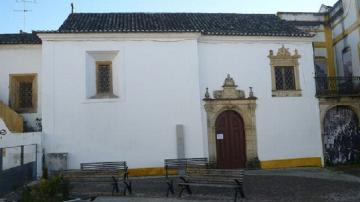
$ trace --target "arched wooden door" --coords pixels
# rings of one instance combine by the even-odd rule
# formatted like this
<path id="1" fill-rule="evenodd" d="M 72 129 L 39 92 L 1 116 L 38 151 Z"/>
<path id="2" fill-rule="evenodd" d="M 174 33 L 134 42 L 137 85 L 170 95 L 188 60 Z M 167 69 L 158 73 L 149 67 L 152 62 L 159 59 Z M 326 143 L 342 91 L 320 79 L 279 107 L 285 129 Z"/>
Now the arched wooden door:
<path id="1" fill-rule="evenodd" d="M 221 113 L 217 118 L 215 125 L 216 129 L 215 128 L 216 133 L 215 135 L 216 141 L 217 163 L 217 167 L 221 169 L 228 169 L 245 168 L 246 160 L 245 135 L 243 121 L 241 117 L 237 112 L 228 110 Z"/>
<path id="2" fill-rule="evenodd" d="M 324 157 L 326 165 L 335 165 L 351 163 L 360 163 L 360 135 L 358 127 L 359 120 L 356 114 L 353 110 L 348 107 L 344 106 L 338 106 L 331 109 L 326 113 L 324 123 Z"/>

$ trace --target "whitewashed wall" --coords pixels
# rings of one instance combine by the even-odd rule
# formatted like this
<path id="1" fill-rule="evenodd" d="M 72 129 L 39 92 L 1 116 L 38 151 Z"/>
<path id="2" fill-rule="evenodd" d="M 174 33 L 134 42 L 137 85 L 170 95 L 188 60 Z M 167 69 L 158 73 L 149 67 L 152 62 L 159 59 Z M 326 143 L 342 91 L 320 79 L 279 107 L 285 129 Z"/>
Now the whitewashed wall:
<path id="1" fill-rule="evenodd" d="M 69 157 L 69 168 L 79 168 L 81 162 L 126 160 L 130 167 L 162 167 L 164 158 L 176 158 L 176 124 L 183 124 L 185 128 L 185 143 L 186 157 L 203 157 L 203 149 L 200 95 L 197 44 L 197 40 L 180 38 L 164 39 L 139 38 L 131 39 L 124 39 L 114 38 L 103 40 L 94 37 L 86 40 L 86 36 L 79 41 L 43 41 L 43 64 L 42 75 L 47 75 L 43 78 L 42 87 L 43 93 L 42 102 L 47 104 L 43 106 L 43 132 L 45 136 L 44 144 L 46 153 L 67 152 Z M 90 51 L 119 51 L 112 68 L 118 68 L 118 78 L 119 99 L 91 100 L 86 97 L 86 53 Z"/>
<path id="2" fill-rule="evenodd" d="M 260 160 L 270 160 L 322 156 L 318 102 L 315 98 L 313 54 L 311 42 L 253 41 L 234 42 L 197 40 L 197 36 L 176 38 L 167 36 L 160 38 L 141 37 L 130 39 L 115 35 L 110 38 L 102 37 L 107 35 L 90 36 L 86 35 L 69 37 L 48 35 L 40 35 L 43 39 L 43 64 L 42 75 L 46 75 L 41 83 L 43 95 L 43 122 L 44 142 L 46 153 L 69 153 L 69 168 L 78 168 L 81 162 L 126 160 L 131 168 L 142 167 L 154 167 L 163 165 L 163 159 L 176 157 L 176 141 L 175 126 L 182 123 L 185 127 L 185 148 L 187 157 L 196 157 L 207 156 L 206 118 L 202 101 L 205 87 L 215 90 L 220 89 L 227 73 L 231 74 L 242 89 L 248 91 L 249 86 L 253 87 L 258 98 L 257 119 L 258 147 Z M 270 49 L 277 51 L 283 44 L 293 52 L 296 47 L 302 57 L 300 61 L 300 77 L 303 96 L 298 98 L 272 98 L 271 93 L 271 79 L 268 55 Z M 87 53 L 101 51 L 118 52 L 112 64 L 116 70 L 117 84 L 119 99 L 87 100 L 86 79 Z"/>
<path id="3" fill-rule="evenodd" d="M 240 89 L 245 90 L 247 96 L 249 87 L 253 87 L 255 94 L 258 98 L 257 102 L 256 117 L 256 123 L 258 142 L 258 153 L 260 161 L 309 157 L 322 157 L 322 144 L 321 139 L 318 102 L 315 96 L 313 50 L 311 42 L 261 41 L 243 41 L 239 40 L 227 41 L 205 40 L 199 44 L 200 77 L 201 95 L 204 95 L 206 86 L 212 91 L 220 89 L 228 72 L 235 80 Z M 270 50 L 274 50 L 275 55 L 282 45 L 290 49 L 292 55 L 297 48 L 301 56 L 299 69 L 300 73 L 300 84 L 302 91 L 302 97 L 272 97 L 270 58 L 267 57 Z M 203 119 L 203 126 L 207 122 Z M 204 142 L 208 142 L 205 137 Z"/>
<path id="4" fill-rule="evenodd" d="M 38 73 L 38 82 L 40 82 L 40 76 L 39 74 L 41 66 L 41 56 L 42 52 L 41 49 L 41 45 L 0 45 L 0 100 L 7 104 L 9 103 L 9 74 L 15 74 Z M 41 109 L 40 94 L 42 90 L 38 89 L 38 107 L 37 113 L 26 113 L 22 114 L 26 122 L 32 127 L 36 127 L 36 118 L 41 118 Z"/>

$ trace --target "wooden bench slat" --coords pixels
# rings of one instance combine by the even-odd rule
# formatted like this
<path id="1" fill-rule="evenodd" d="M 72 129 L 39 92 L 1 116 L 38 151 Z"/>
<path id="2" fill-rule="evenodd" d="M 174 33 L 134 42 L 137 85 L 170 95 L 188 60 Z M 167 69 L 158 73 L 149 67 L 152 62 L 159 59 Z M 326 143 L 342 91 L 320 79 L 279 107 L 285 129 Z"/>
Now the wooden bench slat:
<path id="1" fill-rule="evenodd" d="M 219 184 L 215 184 L 203 183 L 205 184 L 199 183 L 179 183 L 179 185 L 184 185 L 199 186 L 214 187 L 232 188 L 234 188 L 238 187 L 237 185 L 233 185 Z"/>
<path id="2" fill-rule="evenodd" d="M 184 181 L 179 183 L 179 186 L 182 188 L 179 194 L 179 198 L 185 189 L 190 195 L 192 192 L 189 186 L 204 186 L 208 187 L 229 188 L 234 188 L 235 194 L 235 200 L 236 202 L 238 192 L 242 196 L 240 197 L 245 197 L 243 189 L 244 170 L 241 169 L 231 170 L 213 169 L 195 168 L 188 168 L 186 171 L 186 175 L 179 178 Z"/>

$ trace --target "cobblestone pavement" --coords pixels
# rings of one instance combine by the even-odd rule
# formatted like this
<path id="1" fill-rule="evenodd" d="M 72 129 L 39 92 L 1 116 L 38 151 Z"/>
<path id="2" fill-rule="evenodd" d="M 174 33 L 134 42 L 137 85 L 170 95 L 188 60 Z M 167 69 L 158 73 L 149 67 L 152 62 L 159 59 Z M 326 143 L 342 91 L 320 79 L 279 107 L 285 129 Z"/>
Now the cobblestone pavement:
<path id="1" fill-rule="evenodd" d="M 327 169 L 318 169 L 287 169 L 259 171 L 247 171 L 245 179 L 244 187 L 246 198 L 237 200 L 242 201 L 251 202 L 255 201 L 266 202 L 274 201 L 279 202 L 325 202 L 329 201 L 340 202 L 356 202 L 360 201 L 360 178 L 352 175 L 345 174 L 339 171 L 335 172 Z M 190 196 L 185 193 L 181 199 L 174 196 L 167 198 L 165 196 L 166 188 L 165 179 L 162 177 L 147 177 L 145 178 L 131 178 L 134 192 L 131 196 L 127 197 L 122 196 L 110 197 L 105 196 L 96 198 L 95 202 L 127 202 L 138 201 L 149 202 L 170 201 L 174 202 L 183 201 L 233 201 L 234 192 L 230 189 L 225 189 L 221 190 L 214 188 L 193 188 L 193 194 Z M 74 186 L 75 191 L 91 193 L 93 196 L 100 192 L 108 192 L 112 187 L 108 184 L 103 185 L 89 186 Z"/>

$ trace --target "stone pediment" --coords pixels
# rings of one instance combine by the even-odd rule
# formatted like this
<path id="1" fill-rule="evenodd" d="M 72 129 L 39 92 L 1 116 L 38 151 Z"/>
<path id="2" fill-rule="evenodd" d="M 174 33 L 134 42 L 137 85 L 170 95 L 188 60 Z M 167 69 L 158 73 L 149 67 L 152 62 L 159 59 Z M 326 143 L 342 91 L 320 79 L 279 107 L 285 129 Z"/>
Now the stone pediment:
<path id="1" fill-rule="evenodd" d="M 223 99 L 221 100 L 228 99 L 232 99 L 230 100 L 239 99 L 247 99 L 243 90 L 238 90 L 237 87 L 238 87 L 235 83 L 234 79 L 228 74 L 227 77 L 224 82 L 223 86 L 223 90 L 217 90 L 213 92 L 213 95 L 214 99 Z M 206 89 L 205 99 L 207 100 L 211 100 L 210 95 L 210 94 L 208 91 L 208 89 Z M 248 100 L 249 99 L 253 99 L 255 98 L 252 91 L 252 89 L 250 86 L 250 92 Z"/>
<path id="2" fill-rule="evenodd" d="M 300 58 L 301 56 L 299 55 L 297 50 L 295 48 L 295 53 L 292 55 L 289 50 L 289 49 L 282 46 L 283 47 L 279 48 L 277 54 L 275 55 L 273 50 L 270 50 L 269 56 L 268 56 L 269 58 L 274 60 L 275 59 L 282 60 L 287 59 L 287 60 L 291 59 L 296 60 Z"/>

